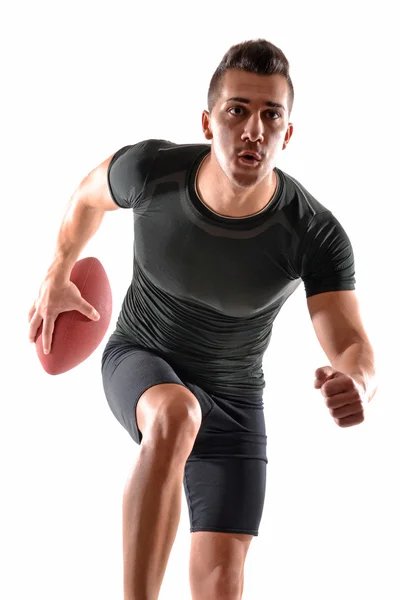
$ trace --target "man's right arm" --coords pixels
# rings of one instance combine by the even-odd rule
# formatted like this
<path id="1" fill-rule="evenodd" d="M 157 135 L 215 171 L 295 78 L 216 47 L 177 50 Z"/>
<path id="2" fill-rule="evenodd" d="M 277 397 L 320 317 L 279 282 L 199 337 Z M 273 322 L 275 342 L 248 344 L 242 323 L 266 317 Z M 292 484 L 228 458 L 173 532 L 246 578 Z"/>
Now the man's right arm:
<path id="1" fill-rule="evenodd" d="M 114 153 L 89 173 L 82 181 L 70 199 L 58 234 L 54 256 L 46 275 L 46 279 L 50 278 L 59 281 L 69 280 L 71 272 L 83 249 L 99 228 L 106 211 L 115 210 L 119 208 L 112 198 L 109 190 L 107 174 L 109 165 L 115 153 Z"/>

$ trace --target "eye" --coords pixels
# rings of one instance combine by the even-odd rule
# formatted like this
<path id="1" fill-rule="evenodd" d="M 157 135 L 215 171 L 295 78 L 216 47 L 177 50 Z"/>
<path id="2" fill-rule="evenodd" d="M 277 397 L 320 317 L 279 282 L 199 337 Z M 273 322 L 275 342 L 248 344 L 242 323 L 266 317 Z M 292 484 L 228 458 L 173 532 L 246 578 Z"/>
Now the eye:
<path id="1" fill-rule="evenodd" d="M 274 110 L 270 110 L 266 112 L 271 116 L 273 120 L 277 120 L 276 119 L 281 117 L 281 114 L 278 112 Z M 276 115 L 275 117 L 272 115 Z"/>
<path id="2" fill-rule="evenodd" d="M 272 120 L 277 120 L 275 119 L 281 118 L 281 113 L 275 110 L 267 110 L 266 113 Z M 239 106 L 234 106 L 229 109 L 228 108 L 228 113 L 232 114 L 234 116 L 239 116 L 243 113 L 240 113 L 242 112 L 236 113 L 231 112 L 235 110 L 244 111 L 243 107 Z"/>
<path id="3" fill-rule="evenodd" d="M 228 113 L 233 114 L 231 111 L 234 110 L 238 110 L 236 109 L 242 110 L 244 109 L 240 106 L 234 106 L 232 107 L 228 110 Z M 238 114 L 234 115 L 234 116 L 238 116 L 236 115 Z"/>

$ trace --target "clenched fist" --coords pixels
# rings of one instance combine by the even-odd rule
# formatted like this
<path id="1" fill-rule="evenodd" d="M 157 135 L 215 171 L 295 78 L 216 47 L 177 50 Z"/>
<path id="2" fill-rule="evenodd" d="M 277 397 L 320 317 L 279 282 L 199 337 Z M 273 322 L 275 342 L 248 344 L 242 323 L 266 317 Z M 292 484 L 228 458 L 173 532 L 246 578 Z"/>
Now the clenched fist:
<path id="1" fill-rule="evenodd" d="M 317 369 L 315 373 L 314 387 L 320 390 L 325 399 L 325 402 L 335 422 L 341 427 L 347 427 L 359 424 L 364 421 L 364 406 L 366 402 L 364 389 L 356 380 L 349 375 L 336 370 L 329 366 L 325 366 Z"/>

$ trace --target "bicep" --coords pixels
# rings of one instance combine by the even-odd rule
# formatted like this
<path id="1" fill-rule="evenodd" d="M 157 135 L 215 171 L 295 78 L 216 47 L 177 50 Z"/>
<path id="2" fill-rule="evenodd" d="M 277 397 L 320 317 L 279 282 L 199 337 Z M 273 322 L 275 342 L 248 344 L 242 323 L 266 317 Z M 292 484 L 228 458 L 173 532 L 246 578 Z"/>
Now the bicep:
<path id="1" fill-rule="evenodd" d="M 82 203 L 90 207 L 106 211 L 112 211 L 120 208 L 111 195 L 108 180 L 108 172 L 109 166 L 115 154 L 115 152 L 97 167 L 90 172 L 82 181 L 74 194 L 75 198 L 79 198 Z"/>
<path id="2" fill-rule="evenodd" d="M 162 140 L 150 139 L 122 147 L 91 172 L 83 181 L 76 192 L 88 206 L 105 210 L 114 210 L 118 208 L 133 209 L 137 208 L 141 200 L 148 176 L 159 149 L 166 142 Z"/>

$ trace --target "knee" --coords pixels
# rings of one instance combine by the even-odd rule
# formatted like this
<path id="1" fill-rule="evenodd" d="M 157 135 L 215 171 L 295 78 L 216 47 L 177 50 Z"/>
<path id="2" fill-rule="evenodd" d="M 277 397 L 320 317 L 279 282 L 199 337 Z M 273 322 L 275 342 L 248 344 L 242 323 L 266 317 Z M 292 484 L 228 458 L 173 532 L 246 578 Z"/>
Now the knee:
<path id="1" fill-rule="evenodd" d="M 192 581 L 192 585 L 196 593 L 196 598 L 218 598 L 218 600 L 241 600 L 243 591 L 243 574 L 230 568 L 220 566 L 207 576 L 203 576 L 200 580 Z"/>
<path id="2" fill-rule="evenodd" d="M 166 450 L 173 450 L 175 454 L 189 455 L 201 425 L 202 415 L 200 404 L 194 395 L 186 388 L 177 384 L 161 384 L 152 387 L 143 394 L 138 403 L 137 414 L 138 424 L 143 436 L 143 444 L 155 447 L 160 455 L 160 448 Z"/>

